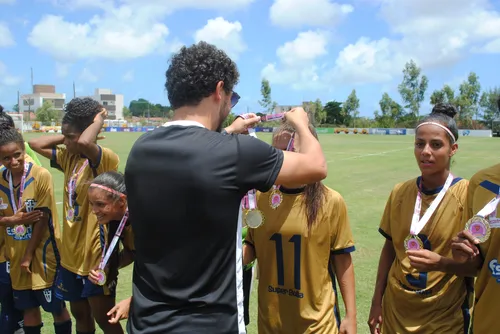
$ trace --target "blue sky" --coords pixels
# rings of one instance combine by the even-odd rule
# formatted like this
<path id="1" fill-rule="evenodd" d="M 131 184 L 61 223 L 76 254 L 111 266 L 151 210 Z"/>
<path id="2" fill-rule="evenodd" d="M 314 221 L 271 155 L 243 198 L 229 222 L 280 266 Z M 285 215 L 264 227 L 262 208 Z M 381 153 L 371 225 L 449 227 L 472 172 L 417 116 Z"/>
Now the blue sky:
<path id="1" fill-rule="evenodd" d="M 271 82 L 273 99 L 280 104 L 291 105 L 318 98 L 324 103 L 331 100 L 344 101 L 352 89 L 356 89 L 360 102 L 360 115 L 371 117 L 383 92 L 387 92 L 398 102 L 397 86 L 401 79 L 404 62 L 414 59 L 431 81 L 426 95 L 448 83 L 456 89 L 471 70 L 478 73 L 483 89 L 500 85 L 500 2 L 496 0 L 355 0 L 348 1 L 312 0 L 73 0 L 0 0 L 0 103 L 10 109 L 16 102 L 17 91 L 30 93 L 30 67 L 34 68 L 34 83 L 53 84 L 70 99 L 74 80 L 78 95 L 91 95 L 95 88 L 108 88 L 125 96 L 125 102 L 142 97 L 154 103 L 168 104 L 164 87 L 164 76 L 169 55 L 183 45 L 205 40 L 222 48 L 236 60 L 241 74 L 240 83 L 236 89 L 243 98 L 234 111 L 259 111 L 260 81 L 264 75 Z M 428 98 L 421 112 L 429 111 Z"/>

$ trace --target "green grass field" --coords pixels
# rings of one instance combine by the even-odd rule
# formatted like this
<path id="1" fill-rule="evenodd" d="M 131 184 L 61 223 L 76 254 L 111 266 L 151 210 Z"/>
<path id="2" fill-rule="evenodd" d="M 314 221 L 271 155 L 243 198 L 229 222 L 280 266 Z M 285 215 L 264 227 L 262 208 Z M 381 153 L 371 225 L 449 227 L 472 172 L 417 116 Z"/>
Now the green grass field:
<path id="1" fill-rule="evenodd" d="M 369 311 L 377 267 L 379 254 L 383 240 L 377 231 L 386 200 L 393 186 L 397 183 L 417 176 L 419 172 L 413 154 L 413 136 L 328 135 L 322 135 L 320 140 L 327 156 L 329 173 L 325 184 L 341 193 L 347 203 L 357 250 L 353 253 L 355 266 L 358 316 L 358 333 L 369 333 L 366 323 Z M 480 169 L 500 162 L 500 158 L 492 154 L 500 148 L 499 138 L 479 138 L 465 137 L 459 139 L 459 150 L 452 167 L 454 175 L 469 178 Z M 99 143 L 110 148 L 120 155 L 120 171 L 124 170 L 128 153 L 134 142 L 141 134 L 135 133 L 106 133 L 106 139 Z M 120 271 L 117 300 L 121 300 L 131 295 L 132 266 Z M 256 286 L 254 286 L 251 303 L 251 323 L 248 328 L 248 334 L 257 334 Z M 60 172 L 53 170 L 57 201 L 62 201 L 62 186 L 63 178 Z M 53 333 L 52 320 L 50 314 L 44 314 L 44 333 Z M 270 134 L 259 134 L 260 139 L 270 141 Z M 42 158 L 44 166 L 49 167 L 48 161 Z M 28 134 L 25 139 L 33 138 L 34 134 Z"/>

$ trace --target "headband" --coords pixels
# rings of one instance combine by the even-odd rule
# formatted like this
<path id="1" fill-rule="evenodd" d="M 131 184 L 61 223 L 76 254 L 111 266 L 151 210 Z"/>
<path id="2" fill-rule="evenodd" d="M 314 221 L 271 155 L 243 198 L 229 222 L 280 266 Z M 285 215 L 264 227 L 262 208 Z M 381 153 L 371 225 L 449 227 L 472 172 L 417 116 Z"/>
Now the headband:
<path id="1" fill-rule="evenodd" d="M 89 186 L 92 187 L 96 187 L 109 192 L 120 197 L 124 197 L 126 196 L 122 193 L 110 188 L 99 184 L 93 183 Z"/>
<path id="2" fill-rule="evenodd" d="M 420 124 L 415 128 L 417 129 L 422 126 L 425 125 L 434 125 L 439 127 L 445 130 L 449 135 L 452 139 L 452 143 L 453 145 L 456 141 L 456 139 L 452 132 L 445 126 L 442 125 L 442 124 L 435 122 L 424 122 Z"/>

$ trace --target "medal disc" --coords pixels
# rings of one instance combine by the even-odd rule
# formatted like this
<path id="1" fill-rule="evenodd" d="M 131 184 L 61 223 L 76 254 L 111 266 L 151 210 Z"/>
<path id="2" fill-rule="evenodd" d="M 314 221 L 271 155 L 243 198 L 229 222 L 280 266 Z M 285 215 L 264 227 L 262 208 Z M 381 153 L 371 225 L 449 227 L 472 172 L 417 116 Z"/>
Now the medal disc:
<path id="1" fill-rule="evenodd" d="M 106 283 L 106 275 L 104 271 L 104 270 L 99 269 L 97 270 L 98 276 L 97 285 L 102 286 Z"/>
<path id="2" fill-rule="evenodd" d="M 257 228 L 261 226 L 264 222 L 264 216 L 263 216 L 261 211 L 257 209 L 253 209 L 255 210 L 250 210 L 246 213 L 245 218 L 246 225 L 250 228 Z"/>
<path id="3" fill-rule="evenodd" d="M 17 237 L 21 237 L 25 235 L 26 233 L 26 227 L 23 225 L 17 225 L 15 226 L 14 227 L 14 233 Z"/>
<path id="4" fill-rule="evenodd" d="M 473 216 L 466 224 L 465 229 L 471 233 L 475 238 L 479 239 L 481 243 L 487 241 L 490 236 L 491 232 L 491 228 L 489 222 L 484 218 L 480 216 Z"/>
<path id="5" fill-rule="evenodd" d="M 67 215 L 67 220 L 73 221 L 74 215 L 74 208 L 73 210 L 72 208 L 68 210 Z"/>
<path id="6" fill-rule="evenodd" d="M 404 241 L 404 245 L 406 250 L 418 250 L 423 249 L 423 244 L 421 240 L 418 236 L 413 235 L 409 235 Z"/>
<path id="7" fill-rule="evenodd" d="M 282 202 L 282 196 L 280 191 L 278 190 L 273 190 L 271 193 L 269 200 L 270 200 L 270 205 L 272 209 L 277 209 L 280 205 Z"/>

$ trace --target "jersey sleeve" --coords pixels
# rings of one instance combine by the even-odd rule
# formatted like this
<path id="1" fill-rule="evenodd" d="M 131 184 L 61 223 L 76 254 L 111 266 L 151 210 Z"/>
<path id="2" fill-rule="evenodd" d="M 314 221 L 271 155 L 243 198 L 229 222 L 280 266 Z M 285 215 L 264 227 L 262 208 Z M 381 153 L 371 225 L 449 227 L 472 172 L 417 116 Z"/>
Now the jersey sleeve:
<path id="1" fill-rule="evenodd" d="M 477 188 L 477 183 L 474 177 L 470 180 L 470 181 L 468 185 L 466 198 L 465 201 L 463 214 L 462 219 L 463 224 L 465 225 L 469 219 L 473 217 L 474 215 L 473 208 L 473 204 L 474 194 Z"/>
<path id="2" fill-rule="evenodd" d="M 353 252 L 355 249 L 352 232 L 350 225 L 347 208 L 347 206 L 343 198 L 338 194 L 334 199 L 335 203 L 331 214 L 330 221 L 332 225 L 331 242 L 331 250 L 333 254 L 343 254 Z"/>
<path id="3" fill-rule="evenodd" d="M 387 201 L 383 215 L 381 221 L 379 228 L 379 232 L 388 240 L 392 240 L 391 225 L 391 216 L 392 198 L 393 194 L 392 192 Z"/>
<path id="4" fill-rule="evenodd" d="M 31 148 L 28 143 L 25 142 L 25 151 L 27 155 L 31 158 L 36 165 L 41 166 L 41 162 L 39 161 L 38 157 L 34 151 Z"/>
<path id="5" fill-rule="evenodd" d="M 98 145 L 99 151 L 99 158 L 96 164 L 94 164 L 89 160 L 90 167 L 96 170 L 98 175 L 108 171 L 117 171 L 119 163 L 119 158 L 117 154 L 107 148 L 103 148 Z"/>
<path id="6" fill-rule="evenodd" d="M 54 199 L 53 180 L 51 175 L 49 171 L 44 170 L 38 175 L 36 194 L 36 200 L 35 209 L 46 210 L 50 211 L 53 206 Z"/>
<path id="7" fill-rule="evenodd" d="M 63 172 L 65 172 L 67 168 L 69 161 L 69 154 L 66 148 L 58 146 L 57 146 L 52 149 L 52 156 L 50 162 L 50 166 Z"/>
<path id="8" fill-rule="evenodd" d="M 283 164 L 284 155 L 282 151 L 277 149 L 258 139 L 250 136 L 242 135 L 236 137 L 238 148 L 238 185 L 246 192 L 251 189 L 256 189 L 262 192 L 267 192 L 274 184 Z"/>

